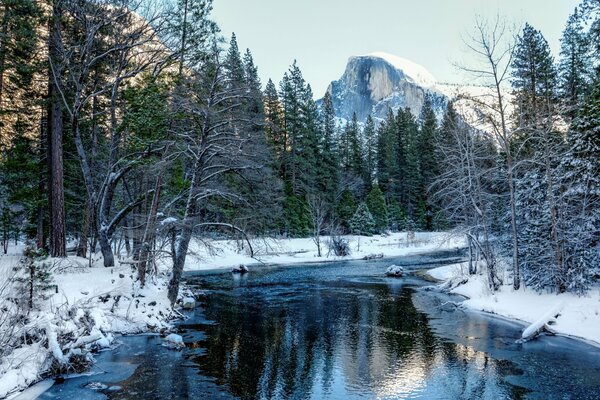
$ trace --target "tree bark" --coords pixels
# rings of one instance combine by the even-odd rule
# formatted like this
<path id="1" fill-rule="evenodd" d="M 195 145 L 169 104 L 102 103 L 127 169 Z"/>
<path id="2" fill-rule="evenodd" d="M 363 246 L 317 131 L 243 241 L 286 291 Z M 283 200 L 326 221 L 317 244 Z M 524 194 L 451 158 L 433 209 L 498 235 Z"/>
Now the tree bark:
<path id="1" fill-rule="evenodd" d="M 83 222 L 79 240 L 76 254 L 80 257 L 87 258 L 87 253 L 89 240 L 91 227 L 92 213 L 90 202 L 86 202 Z"/>
<path id="2" fill-rule="evenodd" d="M 63 126 L 62 103 L 54 77 L 57 71 L 50 71 L 48 94 L 49 102 L 49 114 L 48 153 L 50 170 L 49 191 L 50 225 L 50 256 L 55 257 L 66 257 L 65 211 L 64 204 L 64 182 L 63 159 Z M 61 42 L 60 29 L 62 9 L 54 2 L 53 7 L 53 15 L 50 26 L 49 47 L 49 57 L 53 60 L 58 60 Z"/>

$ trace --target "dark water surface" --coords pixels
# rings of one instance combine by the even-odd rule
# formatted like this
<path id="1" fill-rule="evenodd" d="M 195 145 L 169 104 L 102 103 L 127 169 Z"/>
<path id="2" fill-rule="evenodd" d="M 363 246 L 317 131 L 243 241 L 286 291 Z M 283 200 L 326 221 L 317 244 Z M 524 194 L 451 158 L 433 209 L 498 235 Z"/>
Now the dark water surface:
<path id="1" fill-rule="evenodd" d="M 428 284 L 413 274 L 401 279 L 383 277 L 384 271 L 392 262 L 413 270 L 439 265 L 452 255 L 440 254 L 436 256 L 405 257 L 393 260 L 343 262 L 319 265 L 256 268 L 250 273 L 241 277 L 221 272 L 204 272 L 186 276 L 188 282 L 203 291 L 201 306 L 179 327 L 187 347 L 181 352 L 160 347 L 161 339 L 156 336 L 120 337 L 122 345 L 115 350 L 102 353 L 92 371 L 93 375 L 69 379 L 46 392 L 40 399 L 231 399 L 521 399 L 600 399 L 600 349 L 561 337 L 543 337 L 527 344 L 515 344 L 523 326 L 480 314 L 457 310 L 450 302 L 458 299 L 425 289 Z M 101 390 L 88 389 L 90 383 L 100 386 Z"/>

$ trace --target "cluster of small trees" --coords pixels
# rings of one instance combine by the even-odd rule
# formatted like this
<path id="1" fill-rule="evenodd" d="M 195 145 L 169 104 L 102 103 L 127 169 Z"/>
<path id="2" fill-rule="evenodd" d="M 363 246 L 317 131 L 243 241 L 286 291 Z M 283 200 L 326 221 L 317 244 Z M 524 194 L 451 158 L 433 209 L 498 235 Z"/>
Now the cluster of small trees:
<path id="1" fill-rule="evenodd" d="M 598 277 L 600 269 L 600 211 L 598 178 L 600 174 L 600 163 L 598 98 L 600 86 L 600 71 L 593 69 L 599 62 L 598 20 L 599 3 L 586 0 L 569 18 L 561 43 L 560 61 L 555 63 L 546 41 L 540 32 L 527 23 L 514 41 L 505 25 L 498 21 L 488 25 L 480 21 L 469 45 L 481 58 L 481 65 L 465 68 L 481 78 L 489 89 L 488 93 L 476 97 L 468 96 L 449 107 L 443 122 L 437 148 L 442 165 L 441 172 L 433 186 L 438 198 L 445 204 L 447 217 L 468 236 L 473 257 L 483 261 L 491 289 L 497 289 L 503 280 L 498 268 L 500 259 L 511 260 L 513 285 L 516 290 L 523 284 L 541 290 L 584 292 Z M 476 118 L 470 118 L 459 110 L 466 102 L 479 108 Z M 510 94 L 505 93 L 507 82 L 512 88 Z M 471 273 L 476 269 L 472 262 Z"/>

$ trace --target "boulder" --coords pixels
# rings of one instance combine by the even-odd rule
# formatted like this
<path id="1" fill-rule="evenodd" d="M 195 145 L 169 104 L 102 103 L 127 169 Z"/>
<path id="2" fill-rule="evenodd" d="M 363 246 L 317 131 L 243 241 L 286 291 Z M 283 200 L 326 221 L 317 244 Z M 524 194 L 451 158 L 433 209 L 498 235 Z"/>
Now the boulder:
<path id="1" fill-rule="evenodd" d="M 173 333 L 166 336 L 163 340 L 163 346 L 170 348 L 176 349 L 185 347 L 182 336 Z"/>
<path id="2" fill-rule="evenodd" d="M 249 271 L 248 267 L 242 264 L 239 265 L 239 266 L 232 268 L 231 272 L 233 273 L 244 274 L 248 272 Z"/>
<path id="3" fill-rule="evenodd" d="M 392 265 L 388 267 L 386 271 L 386 275 L 392 277 L 399 277 L 403 276 L 404 272 L 404 271 L 403 267 L 395 265 Z"/>
<path id="4" fill-rule="evenodd" d="M 196 304 L 195 299 L 191 297 L 185 297 L 182 302 L 182 305 L 183 309 L 187 309 L 190 310 L 195 308 Z"/>

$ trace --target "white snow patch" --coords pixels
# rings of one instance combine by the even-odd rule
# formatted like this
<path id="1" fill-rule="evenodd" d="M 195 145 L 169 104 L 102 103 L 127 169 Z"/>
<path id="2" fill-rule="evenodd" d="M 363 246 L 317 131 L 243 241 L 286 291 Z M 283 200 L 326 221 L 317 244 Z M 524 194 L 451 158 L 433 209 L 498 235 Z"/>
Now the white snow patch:
<path id="1" fill-rule="evenodd" d="M 522 321 L 528 325 L 523 333 L 523 337 L 528 337 L 532 331 L 536 331 L 549 322 L 553 322 L 551 326 L 552 332 L 585 340 L 600 345 L 600 287 L 593 288 L 584 296 L 568 293 L 557 294 L 553 293 L 540 293 L 524 287 L 515 291 L 509 281 L 497 291 L 491 294 L 485 275 L 470 275 L 467 282 L 454 288 L 451 292 L 467 297 L 461 304 L 470 309 L 496 314 L 506 318 Z M 428 270 L 428 274 L 441 280 L 459 282 L 466 276 L 466 266 L 459 264 Z"/>
<path id="2" fill-rule="evenodd" d="M 396 265 L 392 265 L 387 268 L 386 273 L 387 276 L 400 277 L 402 276 L 404 272 L 404 268 L 401 266 Z"/>
<path id="3" fill-rule="evenodd" d="M 163 346 L 170 348 L 180 348 L 185 347 L 182 336 L 173 333 L 166 336 L 163 340 Z"/>
<path id="4" fill-rule="evenodd" d="M 366 55 L 368 57 L 373 57 L 383 59 L 394 67 L 400 70 L 416 84 L 423 87 L 434 87 L 436 84 L 436 79 L 426 68 L 412 61 L 398 56 L 383 52 L 374 52 Z"/>
<path id="5" fill-rule="evenodd" d="M 359 260 L 374 254 L 383 254 L 383 257 L 398 257 L 442 250 L 450 250 L 465 247 L 465 242 L 463 238 L 453 237 L 444 232 L 416 232 L 413 238 L 405 232 L 398 232 L 385 235 L 364 236 L 352 235 L 343 236 L 350 245 L 351 255 L 344 257 L 338 257 L 328 250 L 327 245 L 330 237 L 326 236 L 321 237 L 322 257 L 318 257 L 316 246 L 312 238 L 274 239 L 252 239 L 252 246 L 255 252 L 254 257 L 250 256 L 247 245 L 234 240 L 216 240 L 211 242 L 210 249 L 203 243 L 194 240 L 190 244 L 190 249 L 185 268 L 188 271 L 222 269 L 231 269 L 240 265 L 253 266 L 268 264 L 288 265 L 313 263 L 344 260 Z"/>

